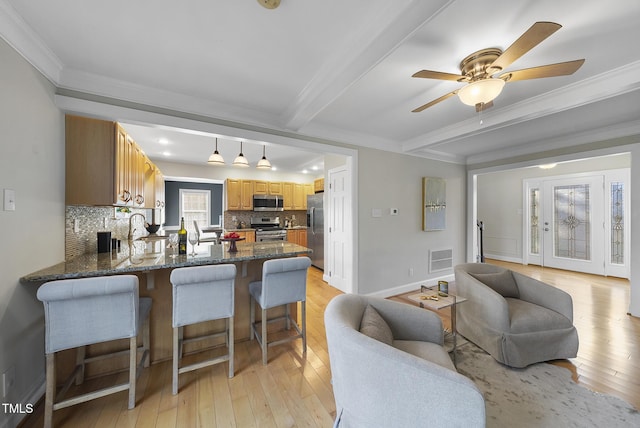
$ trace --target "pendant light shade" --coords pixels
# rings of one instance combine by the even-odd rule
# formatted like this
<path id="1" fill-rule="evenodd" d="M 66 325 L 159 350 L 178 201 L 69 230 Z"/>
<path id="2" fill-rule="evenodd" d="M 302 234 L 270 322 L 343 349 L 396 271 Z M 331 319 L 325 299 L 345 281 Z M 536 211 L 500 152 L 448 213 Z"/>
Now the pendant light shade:
<path id="1" fill-rule="evenodd" d="M 242 150 L 242 140 L 241 143 L 241 149 L 239 154 L 235 159 L 233 163 L 234 166 L 244 167 L 248 167 L 249 165 L 248 161 L 244 156 Z"/>
<path id="2" fill-rule="evenodd" d="M 217 145 L 218 141 L 217 137 L 216 139 L 215 150 L 211 155 L 208 160 L 208 163 L 219 166 L 220 165 L 224 165 L 225 163 L 223 157 L 219 154 Z"/>
<path id="3" fill-rule="evenodd" d="M 263 156 L 258 162 L 256 168 L 261 169 L 271 169 L 272 167 L 269 161 L 266 157 L 265 152 L 267 147 L 263 145 Z"/>

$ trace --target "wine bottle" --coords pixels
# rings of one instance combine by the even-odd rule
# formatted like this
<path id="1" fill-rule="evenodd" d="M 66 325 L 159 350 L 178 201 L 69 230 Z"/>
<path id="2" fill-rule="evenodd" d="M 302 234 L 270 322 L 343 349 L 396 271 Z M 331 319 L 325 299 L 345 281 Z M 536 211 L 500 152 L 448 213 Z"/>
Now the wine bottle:
<path id="1" fill-rule="evenodd" d="M 178 232 L 179 239 L 178 250 L 178 254 L 181 255 L 186 255 L 187 253 L 187 231 L 184 226 L 184 217 L 182 217 L 181 220 L 181 224 L 180 228 Z"/>

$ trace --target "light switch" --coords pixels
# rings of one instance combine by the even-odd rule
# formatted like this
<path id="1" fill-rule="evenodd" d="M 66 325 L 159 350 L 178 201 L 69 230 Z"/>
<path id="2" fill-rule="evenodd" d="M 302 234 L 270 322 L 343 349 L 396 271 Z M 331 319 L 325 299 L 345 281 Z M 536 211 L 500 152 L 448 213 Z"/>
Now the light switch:
<path id="1" fill-rule="evenodd" d="M 4 189 L 4 210 L 7 211 L 15 211 L 15 191 L 12 189 Z"/>

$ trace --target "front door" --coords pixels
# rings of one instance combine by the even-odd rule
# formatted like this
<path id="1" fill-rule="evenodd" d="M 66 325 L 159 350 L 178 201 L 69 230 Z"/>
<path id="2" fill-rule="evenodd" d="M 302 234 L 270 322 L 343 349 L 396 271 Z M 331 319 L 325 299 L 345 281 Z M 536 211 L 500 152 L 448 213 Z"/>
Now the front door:
<path id="1" fill-rule="evenodd" d="M 542 200 L 542 223 L 543 265 L 562 269 L 604 275 L 605 271 L 604 260 L 605 254 L 604 201 L 604 177 L 599 175 L 545 181 L 543 185 Z"/>

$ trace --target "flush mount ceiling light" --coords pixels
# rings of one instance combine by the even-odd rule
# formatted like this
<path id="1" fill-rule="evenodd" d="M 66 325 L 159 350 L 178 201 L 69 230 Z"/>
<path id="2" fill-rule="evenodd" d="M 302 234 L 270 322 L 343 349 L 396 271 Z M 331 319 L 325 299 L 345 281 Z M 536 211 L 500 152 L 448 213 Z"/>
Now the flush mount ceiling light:
<path id="1" fill-rule="evenodd" d="M 265 154 L 266 148 L 267 147 L 263 145 L 263 156 L 258 162 L 256 168 L 261 169 L 271 169 L 272 167 Z"/>
<path id="2" fill-rule="evenodd" d="M 248 161 L 244 156 L 242 150 L 242 140 L 241 143 L 241 149 L 239 154 L 235 159 L 233 163 L 234 166 L 244 167 L 248 167 L 249 165 Z"/>
<path id="3" fill-rule="evenodd" d="M 278 7 L 280 3 L 280 0 L 257 0 L 259 4 L 260 4 L 266 8 L 269 9 L 274 9 Z"/>
<path id="4" fill-rule="evenodd" d="M 208 160 L 208 163 L 218 166 L 226 164 L 223 158 L 220 154 L 219 154 L 217 145 L 218 143 L 218 138 L 216 138 L 215 141 L 215 150 L 211 155 Z"/>

